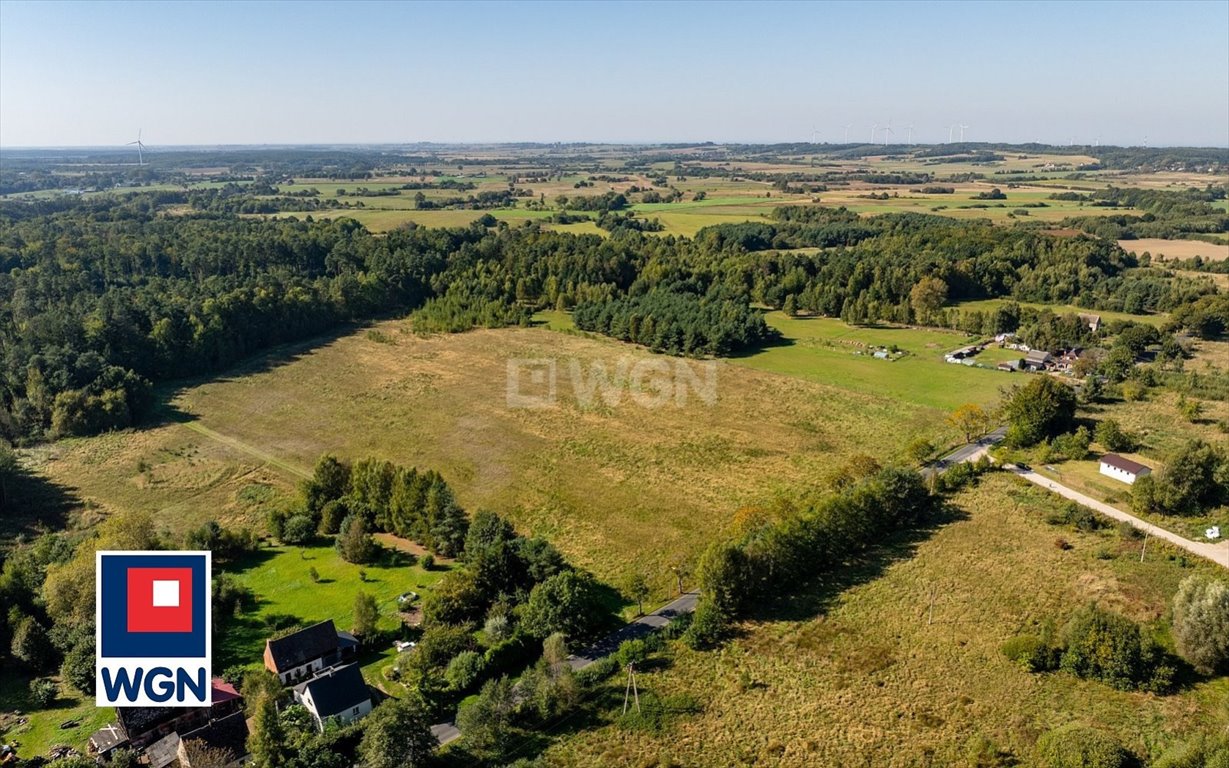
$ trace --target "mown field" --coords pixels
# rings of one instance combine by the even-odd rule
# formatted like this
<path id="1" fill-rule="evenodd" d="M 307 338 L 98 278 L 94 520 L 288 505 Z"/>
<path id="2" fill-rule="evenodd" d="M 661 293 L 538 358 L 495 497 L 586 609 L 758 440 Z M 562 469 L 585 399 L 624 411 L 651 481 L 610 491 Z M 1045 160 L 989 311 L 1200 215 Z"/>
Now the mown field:
<path id="1" fill-rule="evenodd" d="M 1229 258 L 1229 244 L 1214 244 L 1196 240 L 1135 239 L 1118 241 L 1119 246 L 1130 252 L 1140 255 L 1146 252 L 1157 258 L 1164 260 L 1184 260 L 1198 256 L 1207 261 L 1219 261 Z"/>
<path id="2" fill-rule="evenodd" d="M 1001 656 L 1001 642 L 1052 619 L 1060 624 L 1076 609 L 1092 600 L 1146 623 L 1162 618 L 1179 581 L 1190 572 L 1215 568 L 1201 563 L 1182 564 L 1172 551 L 1150 542 L 1144 564 L 1139 562 L 1140 543 L 1109 532 L 1084 534 L 1047 525 L 1044 518 L 1059 505 L 1053 497 L 1010 477 L 994 475 L 954 499 L 955 519 L 926 535 L 899 537 L 827 583 L 807 585 L 740 627 L 740 635 L 723 650 L 704 654 L 680 649 L 638 677 L 641 694 L 690 703 L 699 711 L 676 716 L 663 731 L 622 726 L 619 711 L 625 679 L 611 680 L 605 707 L 593 715 L 598 727 L 574 733 L 563 723 L 545 757 L 551 766 L 874 766 L 971 765 L 966 752 L 971 741 L 982 736 L 1027 766 L 1039 734 L 1072 721 L 1105 729 L 1142 756 L 1153 757 L 1177 739 L 1226 727 L 1229 722 L 1229 679 L 1196 681 L 1170 696 L 1123 692 L 1061 674 L 1032 675 Z M 1054 546 L 1060 536 L 1072 545 L 1068 551 Z"/>
<path id="3" fill-rule="evenodd" d="M 61 442 L 36 451 L 32 459 L 49 477 L 99 509 L 136 508 L 154 511 L 168 528 L 182 528 L 209 518 L 261 527 L 269 509 L 289 503 L 294 487 L 323 451 L 353 460 L 371 455 L 442 472 L 467 510 L 487 507 L 511 517 L 522 531 L 548 536 L 571 560 L 613 583 L 637 569 L 649 577 L 657 596 L 671 590 L 670 562 L 695 556 L 741 507 L 821 480 L 855 452 L 893 461 L 916 436 L 952 441 L 936 389 L 923 388 L 915 399 L 894 394 L 909 377 L 878 390 L 837 376 L 785 376 L 752 359 L 715 363 L 717 398 L 709 406 L 694 387 L 709 380 L 703 367 L 684 375 L 686 401 L 654 405 L 650 378 L 634 388 L 632 364 L 687 364 L 615 342 L 534 329 L 509 329 L 422 338 L 402 322 L 390 321 L 334 340 L 281 351 L 213 381 L 185 388 L 172 396 L 166 423 L 143 430 Z M 547 408 L 510 408 L 507 396 L 509 365 L 540 359 L 556 360 L 558 402 Z M 599 389 L 584 399 L 599 364 L 620 382 L 607 402 Z M 846 354 L 842 351 L 809 363 L 819 372 Z M 889 367 L 903 364 L 856 359 L 853 363 Z M 945 372 L 941 361 L 927 367 Z"/>

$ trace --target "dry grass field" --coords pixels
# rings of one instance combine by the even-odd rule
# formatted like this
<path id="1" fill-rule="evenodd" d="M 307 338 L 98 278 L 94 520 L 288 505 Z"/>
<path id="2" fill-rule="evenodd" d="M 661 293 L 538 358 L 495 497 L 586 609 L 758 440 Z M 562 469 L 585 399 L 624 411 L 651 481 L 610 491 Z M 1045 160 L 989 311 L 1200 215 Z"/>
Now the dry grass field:
<path id="1" fill-rule="evenodd" d="M 669 588 L 668 563 L 694 555 L 721 530 L 739 507 L 765 500 L 776 493 L 818 482 L 855 452 L 891 461 L 917 436 L 945 434 L 942 411 L 879 394 L 869 394 L 722 362 L 715 363 L 717 398 L 710 407 L 690 388 L 687 403 L 648 407 L 633 400 L 630 369 L 622 377 L 621 402 L 609 404 L 598 395 L 586 406 L 577 401 L 571 361 L 579 365 L 581 391 L 599 363 L 613 374 L 620 363 L 681 364 L 616 342 L 533 329 L 509 329 L 422 338 L 411 333 L 404 322 L 388 322 L 320 345 L 289 349 L 172 396 L 172 422 L 142 430 L 60 442 L 30 457 L 53 480 L 99 509 L 139 508 L 154 511 L 168 528 L 179 528 L 212 517 L 260 525 L 269 507 L 287 503 L 290 491 L 323 451 L 354 460 L 369 455 L 441 471 L 469 510 L 484 506 L 509 515 L 523 531 L 548 535 L 571 559 L 613 582 L 635 569 L 649 575 L 659 596 Z M 506 396 L 509 362 L 521 359 L 556 359 L 558 406 L 538 409 L 510 408 Z"/>
<path id="2" fill-rule="evenodd" d="M 1199 256 L 1208 261 L 1218 261 L 1229 258 L 1229 244 L 1215 244 L 1194 240 L 1135 239 L 1117 241 L 1120 247 L 1137 255 L 1147 252 L 1155 259 L 1168 260 L 1184 260 Z"/>
<path id="3" fill-rule="evenodd" d="M 1170 696 L 1123 692 L 1061 674 L 1032 675 L 1010 662 L 998 651 L 1002 641 L 1051 619 L 1060 622 L 1090 600 L 1148 623 L 1162 617 L 1181 577 L 1212 565 L 1183 566 L 1153 542 L 1144 563 L 1139 562 L 1139 541 L 1124 541 L 1112 532 L 1085 534 L 1049 526 L 1043 519 L 1058 503 L 1042 491 L 1005 476 L 989 476 L 981 486 L 956 496 L 957 519 L 922 537 L 893 542 L 828 583 L 812 585 L 741 626 L 741 635 L 720 652 L 698 653 L 677 648 L 665 663 L 639 676 L 640 691 L 696 702 L 700 713 L 681 716 L 662 734 L 620 726 L 623 679 L 612 680 L 608 698 L 615 706 L 597 716 L 600 727 L 564 736 L 545 752 L 549 766 L 965 766 L 969 741 L 982 736 L 1027 766 L 1039 734 L 1072 721 L 1106 729 L 1143 757 L 1153 757 L 1178 738 L 1225 727 L 1229 714 L 1229 679 L 1197 682 Z M 1053 545 L 1059 535 L 1073 545 L 1068 551 Z M 929 620 L 930 590 L 935 591 L 933 623 Z"/>

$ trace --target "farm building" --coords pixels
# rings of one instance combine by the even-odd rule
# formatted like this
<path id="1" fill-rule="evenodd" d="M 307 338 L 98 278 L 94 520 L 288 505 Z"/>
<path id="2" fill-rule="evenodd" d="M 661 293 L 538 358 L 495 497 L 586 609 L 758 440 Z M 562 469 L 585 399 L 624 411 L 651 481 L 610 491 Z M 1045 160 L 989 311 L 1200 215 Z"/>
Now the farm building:
<path id="1" fill-rule="evenodd" d="M 357 665 L 351 664 L 338 667 L 331 667 L 312 679 L 295 686 L 294 696 L 312 715 L 319 729 L 323 731 L 325 723 L 331 718 L 347 723 L 365 716 L 372 710 L 373 704 L 365 682 Z"/>
<path id="2" fill-rule="evenodd" d="M 1088 326 L 1093 333 L 1097 332 L 1101 323 L 1101 319 L 1098 314 L 1079 313 L 1078 317 L 1080 321 Z"/>
<path id="3" fill-rule="evenodd" d="M 1024 362 L 1024 367 L 1029 370 L 1036 371 L 1046 370 L 1053 362 L 1053 358 L 1051 354 L 1043 350 L 1032 350 L 1025 355 Z"/>
<path id="4" fill-rule="evenodd" d="M 332 621 L 327 620 L 280 638 L 267 640 L 264 656 L 265 667 L 276 674 L 284 685 L 308 678 L 323 669 L 338 665 L 353 658 L 357 650 L 357 641 L 350 635 L 337 631 Z"/>
<path id="5" fill-rule="evenodd" d="M 1134 461 L 1113 453 L 1109 453 L 1102 456 L 1100 463 L 1100 473 L 1131 485 L 1139 478 L 1151 473 L 1151 468 Z"/>

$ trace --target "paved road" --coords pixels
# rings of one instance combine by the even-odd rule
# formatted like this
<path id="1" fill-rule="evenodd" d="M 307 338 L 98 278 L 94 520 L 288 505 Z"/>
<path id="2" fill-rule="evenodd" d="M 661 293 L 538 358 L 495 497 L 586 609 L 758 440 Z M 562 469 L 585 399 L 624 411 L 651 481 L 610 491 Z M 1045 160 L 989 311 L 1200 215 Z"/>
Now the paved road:
<path id="1" fill-rule="evenodd" d="M 959 463 L 976 461 L 988 452 L 991 447 L 1004 439 L 1007 429 L 1006 427 L 1000 427 L 974 442 L 963 445 L 944 456 L 932 464 L 923 469 L 922 474 L 927 477 L 937 472 L 941 473 L 951 466 Z"/>
<path id="2" fill-rule="evenodd" d="M 1127 522 L 1138 529 L 1165 540 L 1195 555 L 1202 557 L 1225 567 L 1229 567 L 1229 542 L 1216 543 L 1192 541 L 1079 492 L 1035 472 L 1009 464 L 1006 469 L 1031 482 L 1116 520 Z"/>
<path id="3" fill-rule="evenodd" d="M 569 663 L 573 670 L 579 670 L 615 652 L 624 641 L 643 637 L 648 634 L 667 625 L 677 617 L 694 612 L 699 598 L 699 592 L 686 592 L 668 604 L 651 613 L 637 619 L 576 654 L 569 656 Z M 431 731 L 441 746 L 457 739 L 461 734 L 454 721 L 431 725 Z"/>

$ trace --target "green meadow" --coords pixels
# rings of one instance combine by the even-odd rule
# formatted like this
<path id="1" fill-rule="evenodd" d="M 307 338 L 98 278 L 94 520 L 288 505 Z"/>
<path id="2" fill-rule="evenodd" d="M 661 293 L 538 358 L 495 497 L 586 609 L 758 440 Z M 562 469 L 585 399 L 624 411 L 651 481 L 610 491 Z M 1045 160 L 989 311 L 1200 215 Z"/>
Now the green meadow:
<path id="1" fill-rule="evenodd" d="M 232 665 L 260 665 L 265 641 L 279 624 L 293 622 L 302 626 L 330 619 L 343 631 L 352 629 L 355 594 L 363 591 L 375 598 L 380 610 L 379 629 L 394 630 L 399 626 L 397 597 L 410 590 L 423 595 L 450 567 L 439 564 L 428 572 L 409 554 L 383 547 L 378 562 L 360 566 L 342 560 L 331 544 L 304 547 L 286 546 L 263 548 L 224 570 L 256 595 L 256 610 L 245 613 L 230 624 L 215 650 L 215 667 L 220 671 Z M 315 568 L 319 580 L 313 580 L 310 571 Z"/>

